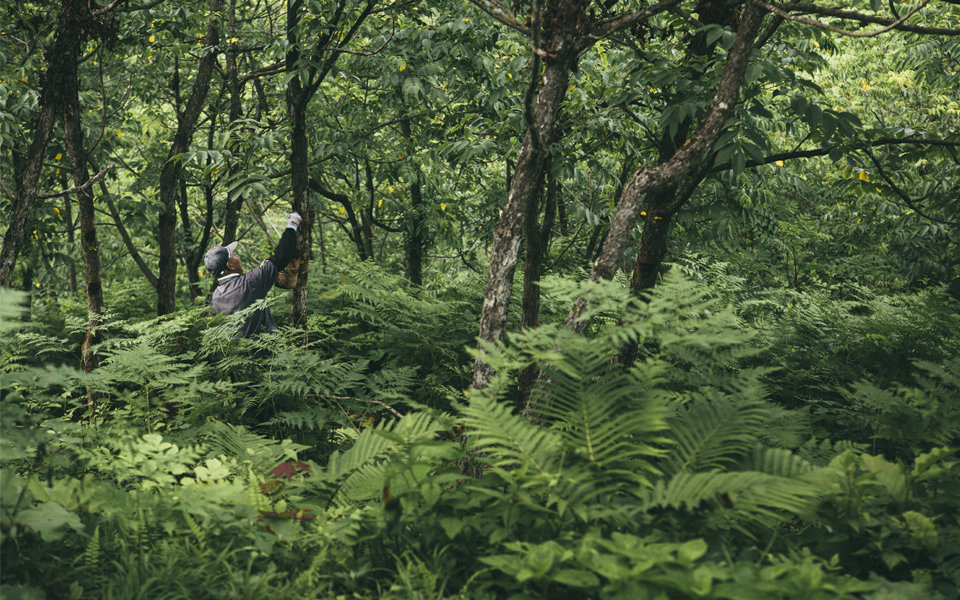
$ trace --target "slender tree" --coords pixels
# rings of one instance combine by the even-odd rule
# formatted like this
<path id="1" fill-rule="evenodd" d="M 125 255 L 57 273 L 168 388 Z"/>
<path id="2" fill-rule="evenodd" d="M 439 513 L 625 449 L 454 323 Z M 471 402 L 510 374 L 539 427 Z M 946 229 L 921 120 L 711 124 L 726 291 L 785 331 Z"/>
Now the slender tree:
<path id="1" fill-rule="evenodd" d="M 223 4 L 223 0 L 210 0 L 210 18 L 209 18 L 196 74 L 189 97 L 183 111 L 177 115 L 177 128 L 160 174 L 159 191 L 161 206 L 158 225 L 159 251 L 157 298 L 157 315 L 169 314 L 176 309 L 176 233 L 177 201 L 182 169 L 182 156 L 188 151 L 206 99 L 217 58 Z M 175 71 L 174 78 L 180 75 Z"/>
<path id="2" fill-rule="evenodd" d="M 9 286 L 15 265 L 23 243 L 28 224 L 36 199 L 37 187 L 43 164 L 43 160 L 56 120 L 62 115 L 64 99 L 63 81 L 71 76 L 72 71 L 76 69 L 77 45 L 81 34 L 80 25 L 80 4 L 73 0 L 63 0 L 58 16 L 58 23 L 53 42 L 45 52 L 46 66 L 43 77 L 39 102 L 40 110 L 35 119 L 32 129 L 33 136 L 22 168 L 17 170 L 22 174 L 17 186 L 12 212 L 0 251 L 0 285 Z"/>

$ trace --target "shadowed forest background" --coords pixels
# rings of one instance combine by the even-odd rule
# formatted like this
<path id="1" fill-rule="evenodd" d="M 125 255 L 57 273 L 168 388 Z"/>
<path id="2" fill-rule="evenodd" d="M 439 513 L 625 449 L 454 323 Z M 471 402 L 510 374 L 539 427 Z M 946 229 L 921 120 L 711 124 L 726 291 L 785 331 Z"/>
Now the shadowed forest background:
<path id="1" fill-rule="evenodd" d="M 960 588 L 960 7 L 952 0 L 771 2 L 760 0 L 238 0 L 9 0 L 0 10 L 0 587 L 3 598 L 500 598 L 953 599 Z M 202 265 L 208 247 L 234 241 L 247 270 L 271 254 L 291 210 L 301 214 L 295 284 L 265 298 L 281 329 L 252 339 L 234 337 L 245 313 L 214 316 L 208 301 L 215 283 Z"/>

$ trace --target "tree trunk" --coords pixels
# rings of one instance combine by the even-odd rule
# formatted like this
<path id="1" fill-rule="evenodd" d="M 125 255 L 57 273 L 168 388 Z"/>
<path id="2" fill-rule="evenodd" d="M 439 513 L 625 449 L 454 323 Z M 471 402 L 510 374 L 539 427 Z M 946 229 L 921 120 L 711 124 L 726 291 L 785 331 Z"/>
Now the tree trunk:
<path id="1" fill-rule="evenodd" d="M 79 207 L 81 242 L 85 275 L 88 316 L 88 327 L 82 347 L 82 367 L 86 374 L 99 367 L 99 357 L 91 348 L 102 341 L 100 329 L 103 307 L 103 300 L 99 246 L 96 228 L 92 185 L 77 191 Z M 88 181 L 87 161 L 80 120 L 79 87 L 77 64 L 81 43 L 78 21 L 77 31 L 67 67 L 64 71 L 65 77 L 59 81 L 63 95 L 63 118 L 65 147 L 69 155 L 75 186 L 79 187 Z M 72 0 L 78 13 L 80 9 L 80 0 Z"/>
<path id="2" fill-rule="evenodd" d="M 64 197 L 63 208 L 63 219 L 67 238 L 67 246 L 68 250 L 65 254 L 67 258 L 68 274 L 68 282 L 70 293 L 75 294 L 78 288 L 77 283 L 76 268 L 73 256 L 73 251 L 75 244 L 75 239 L 73 225 L 72 198 L 68 195 Z M 64 190 L 70 187 L 68 173 L 58 168 L 57 170 L 61 175 L 61 185 Z"/>
<path id="3" fill-rule="evenodd" d="M 536 147 L 530 130 L 525 134 L 523 144 L 511 179 L 506 203 L 498 219 L 491 248 L 491 257 L 480 322 L 479 339 L 485 342 L 495 342 L 504 338 L 514 273 L 516 266 L 521 234 L 530 200 L 536 193 L 542 181 L 546 156 L 544 148 L 555 142 L 554 135 L 556 117 L 567 90 L 570 70 L 577 59 L 575 55 L 567 55 L 547 62 L 534 113 L 534 122 L 539 131 L 540 144 Z M 481 355 L 476 360 L 472 387 L 484 388 L 493 374 L 492 368 L 483 361 Z"/>
<path id="4" fill-rule="evenodd" d="M 25 233 L 35 202 L 37 185 L 42 168 L 43 160 L 55 121 L 62 111 L 63 99 L 62 83 L 70 76 L 71 69 L 75 70 L 77 58 L 76 50 L 81 34 L 79 23 L 81 7 L 76 0 L 65 0 L 61 9 L 57 29 L 53 43 L 46 52 L 47 67 L 43 81 L 39 103 L 40 111 L 33 125 L 33 137 L 24 166 L 22 179 L 18 183 L 16 196 L 0 254 L 0 286 L 9 286 L 18 255 L 24 242 Z"/>
<path id="5" fill-rule="evenodd" d="M 287 85 L 286 94 L 288 116 L 291 126 L 291 143 L 290 154 L 292 194 L 292 209 L 301 215 L 302 220 L 298 229 L 299 267 L 296 287 L 292 290 L 291 323 L 297 325 L 305 324 L 307 316 L 307 304 L 310 250 L 312 239 L 312 211 L 308 200 L 308 177 L 307 173 L 308 151 L 305 120 L 307 103 L 309 98 L 308 91 L 301 86 L 299 77 L 291 77 Z M 296 20 L 291 20 L 290 11 L 288 7 L 288 35 L 295 35 L 291 30 L 296 24 Z M 288 64 L 297 60 L 288 56 Z"/>
<path id="6" fill-rule="evenodd" d="M 182 168 L 182 161 L 178 156 L 188 151 L 200 115 L 205 102 L 217 56 L 216 47 L 219 42 L 219 20 L 223 5 L 222 0 L 210 0 L 210 18 L 204 40 L 206 54 L 200 58 L 196 77 L 184 111 L 178 118 L 178 124 L 174 139 L 162 168 L 160 179 L 159 192 L 162 208 L 159 216 L 158 237 L 159 249 L 157 314 L 162 315 L 175 312 L 176 282 L 176 225 L 178 189 Z"/>
<path id="7" fill-rule="evenodd" d="M 642 207 L 647 206 L 646 222 L 663 221 L 651 233 L 667 226 L 685 200 L 693 191 L 706 172 L 705 162 L 711 147 L 718 137 L 738 98 L 740 89 L 753 47 L 753 43 L 763 13 L 754 5 L 750 4 L 745 7 L 734 43 L 727 55 L 727 63 L 708 112 L 690 137 L 688 143 L 668 160 L 652 168 L 640 168 L 630 179 L 619 202 L 605 242 L 589 276 L 590 280 L 611 279 L 616 272 L 624 250 Z M 586 306 L 585 300 L 581 298 L 574 303 L 564 326 L 582 333 L 589 324 L 588 320 L 579 318 Z M 659 269 L 662 253 L 658 260 L 653 252 L 644 260 L 653 261 L 642 268 L 649 273 L 654 273 Z M 682 185 L 689 186 L 689 193 L 672 198 L 668 191 Z M 670 199 L 663 204 L 651 203 L 657 197 Z"/>
<path id="8" fill-rule="evenodd" d="M 411 158 L 414 179 L 410 183 L 411 208 L 407 215 L 405 228 L 406 232 L 405 240 L 406 274 L 411 283 L 419 287 L 422 283 L 422 274 L 423 258 L 426 241 L 426 220 L 425 209 L 421 187 L 421 173 L 419 165 L 413 163 Z M 407 144 L 406 155 L 410 157 L 414 156 L 413 147 L 413 141 L 409 117 L 400 120 L 401 132 Z"/>
<path id="9" fill-rule="evenodd" d="M 234 130 L 242 114 L 242 107 L 241 98 L 243 90 L 239 80 L 237 64 L 237 53 L 231 45 L 225 54 L 225 65 L 226 83 L 229 89 L 229 101 L 228 118 L 231 135 L 240 137 Z M 239 213 L 244 201 L 242 189 L 232 200 L 228 195 L 225 207 L 222 244 L 226 245 L 236 240 L 237 230 L 239 222 Z M 236 0 L 230 0 L 228 20 L 229 35 L 234 38 L 236 34 Z M 232 159 L 228 168 L 228 175 L 227 180 L 233 182 L 239 171 L 238 161 Z M 235 148 L 240 145 L 239 139 L 231 140 Z"/>

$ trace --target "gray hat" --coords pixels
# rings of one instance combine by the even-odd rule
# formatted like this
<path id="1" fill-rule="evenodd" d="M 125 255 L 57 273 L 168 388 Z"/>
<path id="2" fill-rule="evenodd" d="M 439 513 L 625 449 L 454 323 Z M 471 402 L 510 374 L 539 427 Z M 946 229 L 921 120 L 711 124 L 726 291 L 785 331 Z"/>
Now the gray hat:
<path id="1" fill-rule="evenodd" d="M 235 241 L 225 246 L 217 245 L 210 248 L 205 257 L 204 262 L 206 269 L 215 277 L 219 277 L 226 266 L 229 258 L 234 252 L 239 242 Z"/>

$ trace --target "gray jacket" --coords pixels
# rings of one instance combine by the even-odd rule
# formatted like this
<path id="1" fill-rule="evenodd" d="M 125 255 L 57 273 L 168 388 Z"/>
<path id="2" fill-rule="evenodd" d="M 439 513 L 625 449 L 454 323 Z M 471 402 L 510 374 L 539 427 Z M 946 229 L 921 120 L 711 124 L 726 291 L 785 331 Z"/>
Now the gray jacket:
<path id="1" fill-rule="evenodd" d="M 258 300 L 265 298 L 277 278 L 279 271 L 271 261 L 268 260 L 254 270 L 239 274 L 228 275 L 220 279 L 211 299 L 212 305 L 217 314 L 228 314 L 247 308 Z M 268 306 L 256 310 L 247 318 L 236 337 L 251 337 L 259 333 L 276 331 L 276 326 Z"/>
<path id="2" fill-rule="evenodd" d="M 274 254 L 255 269 L 241 274 L 230 274 L 220 278 L 211 298 L 212 307 L 217 314 L 228 314 L 248 308 L 256 301 L 265 298 L 270 289 L 276 281 L 279 273 L 296 254 L 296 231 L 288 227 L 281 237 Z M 236 337 L 250 337 L 260 333 L 276 331 L 276 325 L 268 307 L 256 310 L 247 318 Z"/>

